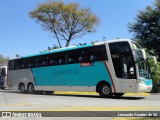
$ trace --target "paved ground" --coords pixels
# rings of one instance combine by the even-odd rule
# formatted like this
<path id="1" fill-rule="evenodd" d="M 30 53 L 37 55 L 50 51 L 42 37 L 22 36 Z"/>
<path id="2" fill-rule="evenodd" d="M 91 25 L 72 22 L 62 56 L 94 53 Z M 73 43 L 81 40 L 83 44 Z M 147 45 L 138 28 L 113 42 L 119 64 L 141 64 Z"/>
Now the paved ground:
<path id="1" fill-rule="evenodd" d="M 86 93 L 78 92 L 80 93 L 72 92 L 66 92 L 68 93 L 62 92 L 55 92 L 55 94 L 51 95 L 33 94 L 35 95 L 27 94 L 22 94 L 17 91 L 7 90 L 0 90 L 0 111 L 160 111 L 160 94 L 151 94 L 151 95 L 147 93 L 135 94 L 125 94 L 122 98 L 118 99 L 114 98 L 100 98 L 98 94 L 92 93 Z M 77 118 L 73 117 L 69 118 L 63 118 L 64 119 L 82 119 L 86 120 L 86 118 Z M 87 118 L 90 119 L 104 119 L 104 118 Z M 112 118 L 120 120 L 122 118 Z M 62 118 L 53 118 L 56 119 L 58 120 Z M 109 119 L 111 118 L 105 118 L 105 120 Z M 50 118 L 48 119 L 54 119 Z"/>

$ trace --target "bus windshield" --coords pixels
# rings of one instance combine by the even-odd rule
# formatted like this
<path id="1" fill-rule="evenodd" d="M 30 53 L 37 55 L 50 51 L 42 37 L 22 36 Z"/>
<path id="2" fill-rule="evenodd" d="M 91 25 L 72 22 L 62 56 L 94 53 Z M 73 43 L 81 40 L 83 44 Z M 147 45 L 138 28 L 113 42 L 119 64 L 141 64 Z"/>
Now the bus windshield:
<path id="1" fill-rule="evenodd" d="M 149 67 L 146 60 L 143 59 L 142 52 L 141 51 L 142 47 L 137 43 L 132 41 L 133 49 L 134 47 L 135 59 L 136 64 L 137 62 L 138 68 L 139 77 L 150 78 L 149 69 Z"/>
<path id="2" fill-rule="evenodd" d="M 142 77 L 146 78 L 150 78 L 149 69 L 149 68 L 146 62 L 145 61 L 141 61 L 137 63 L 138 65 L 139 76 Z"/>
<path id="3" fill-rule="evenodd" d="M 135 61 L 137 62 L 144 61 L 144 60 L 141 49 L 134 49 L 135 57 Z"/>

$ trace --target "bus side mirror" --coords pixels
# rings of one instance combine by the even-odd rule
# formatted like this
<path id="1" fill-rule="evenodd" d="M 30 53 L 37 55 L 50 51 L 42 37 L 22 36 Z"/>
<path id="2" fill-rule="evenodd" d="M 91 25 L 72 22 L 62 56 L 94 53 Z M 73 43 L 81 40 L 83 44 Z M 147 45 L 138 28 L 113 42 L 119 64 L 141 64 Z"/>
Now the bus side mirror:
<path id="1" fill-rule="evenodd" d="M 147 59 L 145 50 L 143 49 L 139 50 L 141 51 L 142 57 L 142 58 L 146 60 Z"/>

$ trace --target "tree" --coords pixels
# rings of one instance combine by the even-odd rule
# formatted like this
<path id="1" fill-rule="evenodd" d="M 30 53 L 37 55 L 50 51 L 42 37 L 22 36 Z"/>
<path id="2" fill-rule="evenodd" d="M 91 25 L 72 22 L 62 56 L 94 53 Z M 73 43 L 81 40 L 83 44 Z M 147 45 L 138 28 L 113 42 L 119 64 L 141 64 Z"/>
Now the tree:
<path id="1" fill-rule="evenodd" d="M 153 60 L 152 57 L 148 57 L 147 62 L 148 60 L 148 64 L 150 68 L 151 78 L 152 76 L 153 84 L 152 91 L 151 92 L 157 93 L 155 92 L 160 92 L 160 62 L 157 62 L 157 65 L 155 65 Z"/>
<path id="2" fill-rule="evenodd" d="M 67 43 L 65 43 L 65 47 L 69 46 L 70 41 L 74 39 L 82 36 L 89 33 L 95 32 L 95 27 L 98 25 L 99 21 L 99 20 L 96 15 L 92 14 L 92 12 L 87 8 L 80 8 L 80 6 L 78 3 L 74 3 L 64 4 L 63 2 L 59 1 L 52 1 L 45 3 L 41 4 L 34 10 L 29 13 L 29 15 L 39 23 L 40 23 L 44 30 L 47 30 L 54 34 L 52 36 L 58 40 L 59 47 L 62 47 L 61 42 L 61 40 L 63 40 Z"/>
<path id="3" fill-rule="evenodd" d="M 0 66 L 7 65 L 7 58 L 6 58 L 1 55 L 0 56 Z"/>
<path id="4" fill-rule="evenodd" d="M 141 11 L 139 11 L 137 16 L 136 17 L 136 22 L 134 23 L 130 23 L 129 26 L 129 31 L 134 33 L 135 40 L 136 39 L 138 39 L 138 41 L 141 45 L 149 50 L 153 50 L 155 53 L 155 54 L 159 56 L 159 61 L 160 59 L 160 0 L 156 0 L 154 5 L 152 6 L 147 6 L 145 10 Z"/>

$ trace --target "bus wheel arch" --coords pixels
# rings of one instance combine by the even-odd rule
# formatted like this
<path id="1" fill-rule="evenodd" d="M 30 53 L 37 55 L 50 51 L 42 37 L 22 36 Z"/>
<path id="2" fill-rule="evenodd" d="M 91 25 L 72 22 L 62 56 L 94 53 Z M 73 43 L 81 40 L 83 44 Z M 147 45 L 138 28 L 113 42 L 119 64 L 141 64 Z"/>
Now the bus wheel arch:
<path id="1" fill-rule="evenodd" d="M 19 89 L 21 93 L 26 93 L 25 84 L 22 82 L 20 83 L 19 84 L 18 91 Z"/>
<path id="2" fill-rule="evenodd" d="M 110 84 L 106 81 L 101 81 L 97 84 L 96 88 L 96 92 L 98 92 L 100 96 L 101 97 L 105 98 L 110 97 L 112 97 L 112 89 Z"/>
<path id="3" fill-rule="evenodd" d="M 34 89 L 34 84 L 31 82 L 30 81 L 27 85 L 27 91 L 29 94 L 33 94 L 35 92 Z"/>

